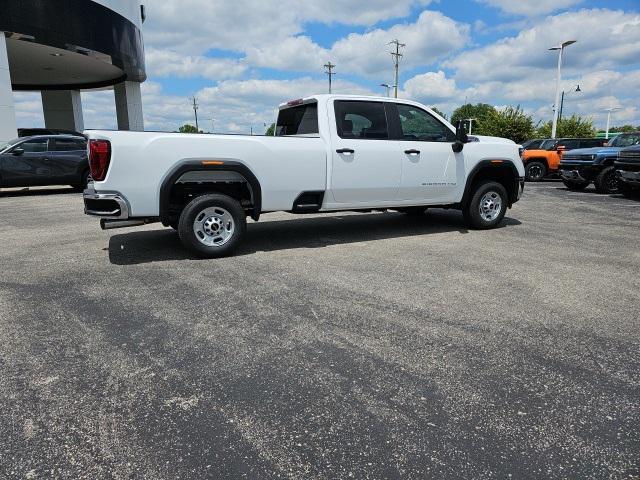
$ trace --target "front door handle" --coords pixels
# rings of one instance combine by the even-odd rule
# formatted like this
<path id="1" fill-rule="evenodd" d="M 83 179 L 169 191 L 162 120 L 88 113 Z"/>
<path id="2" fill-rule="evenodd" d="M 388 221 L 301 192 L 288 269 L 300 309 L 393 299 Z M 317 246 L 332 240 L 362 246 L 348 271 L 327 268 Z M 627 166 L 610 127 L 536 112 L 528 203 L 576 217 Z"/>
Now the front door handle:
<path id="1" fill-rule="evenodd" d="M 340 148 L 342 149 L 337 149 L 336 152 L 340 154 L 352 154 L 356 151 L 350 148 Z"/>
<path id="2" fill-rule="evenodd" d="M 408 149 L 407 151 L 406 149 L 404 153 L 408 155 L 418 155 L 420 154 L 420 150 L 414 149 Z"/>

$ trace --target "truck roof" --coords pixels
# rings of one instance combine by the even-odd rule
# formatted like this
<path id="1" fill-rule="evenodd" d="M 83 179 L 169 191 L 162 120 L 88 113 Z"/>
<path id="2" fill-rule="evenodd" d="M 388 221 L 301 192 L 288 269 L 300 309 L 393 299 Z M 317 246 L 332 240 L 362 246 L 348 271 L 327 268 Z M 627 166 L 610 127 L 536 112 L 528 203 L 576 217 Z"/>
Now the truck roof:
<path id="1" fill-rule="evenodd" d="M 279 109 L 287 108 L 298 105 L 315 101 L 336 99 L 357 100 L 390 101 L 400 101 L 410 103 L 417 103 L 411 100 L 382 96 L 358 95 L 350 94 L 316 94 L 305 97 L 288 101 L 279 105 Z"/>

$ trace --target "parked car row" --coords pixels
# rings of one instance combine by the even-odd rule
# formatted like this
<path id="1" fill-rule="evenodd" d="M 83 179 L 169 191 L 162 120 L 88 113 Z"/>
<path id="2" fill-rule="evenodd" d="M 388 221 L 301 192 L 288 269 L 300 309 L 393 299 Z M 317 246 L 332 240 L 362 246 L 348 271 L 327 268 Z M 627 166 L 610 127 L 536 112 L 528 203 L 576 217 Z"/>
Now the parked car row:
<path id="1" fill-rule="evenodd" d="M 640 143 L 640 132 L 621 133 L 610 140 L 595 138 L 534 139 L 523 143 L 523 161 L 528 181 L 540 181 L 548 175 L 558 173 L 568 189 L 575 191 L 582 191 L 593 182 L 598 193 L 623 193 L 627 195 L 634 195 L 639 186 L 636 174 L 640 168 L 637 164 L 638 147 Z"/>
<path id="2" fill-rule="evenodd" d="M 5 144 L 0 147 L 0 187 L 23 187 L 68 184 L 79 190 L 84 189 L 88 182 L 89 172 L 85 137 L 79 135 L 58 134 L 54 135 L 37 135 L 17 138 Z"/>

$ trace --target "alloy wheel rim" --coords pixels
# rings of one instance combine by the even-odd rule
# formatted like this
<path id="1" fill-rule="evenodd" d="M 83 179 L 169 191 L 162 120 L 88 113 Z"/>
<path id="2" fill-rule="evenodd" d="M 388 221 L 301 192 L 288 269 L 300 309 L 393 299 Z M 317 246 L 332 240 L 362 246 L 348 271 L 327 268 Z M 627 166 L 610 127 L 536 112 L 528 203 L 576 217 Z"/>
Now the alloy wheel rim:
<path id="1" fill-rule="evenodd" d="M 232 238 L 235 231 L 235 223 L 230 213 L 223 208 L 217 207 L 209 207 L 199 212 L 196 216 L 193 223 L 193 230 L 199 242 L 208 247 L 220 247 L 226 244 Z"/>
<path id="2" fill-rule="evenodd" d="M 542 176 L 542 168 L 536 165 L 532 165 L 529 170 L 529 174 L 532 179 L 540 179 Z"/>
<path id="3" fill-rule="evenodd" d="M 494 191 L 487 191 L 482 197 L 480 201 L 479 208 L 479 212 L 482 219 L 488 222 L 494 221 L 498 218 L 502 211 L 502 199 L 498 192 Z"/>

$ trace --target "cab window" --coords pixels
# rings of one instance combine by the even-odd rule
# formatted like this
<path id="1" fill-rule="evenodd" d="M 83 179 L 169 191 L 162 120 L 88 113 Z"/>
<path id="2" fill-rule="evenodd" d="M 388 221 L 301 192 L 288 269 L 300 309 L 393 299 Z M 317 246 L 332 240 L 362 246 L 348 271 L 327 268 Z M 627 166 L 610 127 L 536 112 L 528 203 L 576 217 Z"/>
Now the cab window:
<path id="1" fill-rule="evenodd" d="M 23 149 L 24 152 L 35 153 L 47 152 L 47 146 L 48 142 L 46 138 L 41 138 L 43 139 L 38 139 L 28 140 L 18 145 L 18 147 Z"/>
<path id="2" fill-rule="evenodd" d="M 402 139 L 406 141 L 450 142 L 455 141 L 455 134 L 448 128 L 434 117 L 427 112 L 415 106 L 402 104 L 397 104 L 397 108 L 400 120 Z"/>
<path id="3" fill-rule="evenodd" d="M 389 139 L 387 121 L 383 102 L 350 101 L 336 101 L 335 105 L 336 123 L 338 135 L 342 138 L 369 139 Z"/>

